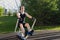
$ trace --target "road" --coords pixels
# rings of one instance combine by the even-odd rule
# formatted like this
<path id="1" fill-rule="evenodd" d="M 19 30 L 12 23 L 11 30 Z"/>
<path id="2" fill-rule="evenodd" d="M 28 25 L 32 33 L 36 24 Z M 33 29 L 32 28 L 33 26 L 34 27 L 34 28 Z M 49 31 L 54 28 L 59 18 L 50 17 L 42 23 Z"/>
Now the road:
<path id="1" fill-rule="evenodd" d="M 42 30 L 44 31 L 35 31 L 32 37 L 31 35 L 27 40 L 60 40 L 60 31 L 52 30 L 44 30 L 46 31 Z M 0 40 L 19 40 L 16 35 L 16 33 L 12 32 L 14 33 L 4 34 L 0 35 Z"/>

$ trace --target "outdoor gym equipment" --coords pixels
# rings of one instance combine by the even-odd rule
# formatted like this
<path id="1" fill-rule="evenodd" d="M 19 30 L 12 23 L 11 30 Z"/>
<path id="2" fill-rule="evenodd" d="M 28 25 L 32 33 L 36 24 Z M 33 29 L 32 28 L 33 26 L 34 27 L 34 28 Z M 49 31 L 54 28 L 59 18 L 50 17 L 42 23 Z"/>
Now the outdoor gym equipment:
<path id="1" fill-rule="evenodd" d="M 19 28 L 19 32 L 18 30 L 17 32 L 19 20 L 18 18 L 17 20 L 14 32 L 16 32 L 18 36 L 21 40 L 25 40 L 31 35 L 25 35 L 27 36 L 23 37 L 21 32 Z M 31 27 L 32 31 L 34 28 L 34 26 L 36 22 L 36 18 L 33 22 L 32 26 Z"/>

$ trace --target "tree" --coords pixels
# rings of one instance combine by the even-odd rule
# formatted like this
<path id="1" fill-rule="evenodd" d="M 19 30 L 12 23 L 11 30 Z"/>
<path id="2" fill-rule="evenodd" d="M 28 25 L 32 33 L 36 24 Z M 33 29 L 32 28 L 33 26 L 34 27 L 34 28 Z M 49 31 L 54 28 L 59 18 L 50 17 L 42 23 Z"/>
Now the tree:
<path id="1" fill-rule="evenodd" d="M 59 8 L 58 7 L 58 3 L 57 5 L 58 0 L 26 0 L 23 2 L 26 8 L 26 11 L 32 15 L 37 18 L 37 22 L 36 25 L 54 25 L 58 24 L 57 19 L 58 21 L 57 17 L 59 16 L 57 16 Z"/>
<path id="2" fill-rule="evenodd" d="M 2 16 L 4 12 L 4 7 L 3 9 L 0 5 L 0 16 Z"/>

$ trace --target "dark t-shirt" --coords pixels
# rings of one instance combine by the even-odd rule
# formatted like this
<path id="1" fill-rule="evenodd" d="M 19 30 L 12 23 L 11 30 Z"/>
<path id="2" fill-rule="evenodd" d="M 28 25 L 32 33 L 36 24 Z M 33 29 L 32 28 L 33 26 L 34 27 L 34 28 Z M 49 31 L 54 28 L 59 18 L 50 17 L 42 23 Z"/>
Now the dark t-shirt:
<path id="1" fill-rule="evenodd" d="M 25 21 L 25 16 L 26 18 L 25 11 L 23 15 L 20 11 L 20 17 L 21 17 L 19 21 L 19 23 L 24 23 Z"/>

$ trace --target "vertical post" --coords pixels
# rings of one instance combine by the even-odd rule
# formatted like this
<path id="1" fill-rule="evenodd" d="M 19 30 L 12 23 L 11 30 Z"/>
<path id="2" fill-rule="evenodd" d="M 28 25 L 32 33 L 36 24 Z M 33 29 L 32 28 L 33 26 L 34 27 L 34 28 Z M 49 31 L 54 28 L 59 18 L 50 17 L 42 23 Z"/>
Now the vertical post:
<path id="1" fill-rule="evenodd" d="M 17 30 L 18 24 L 19 19 L 17 19 L 17 20 L 14 32 L 18 31 Z"/>

